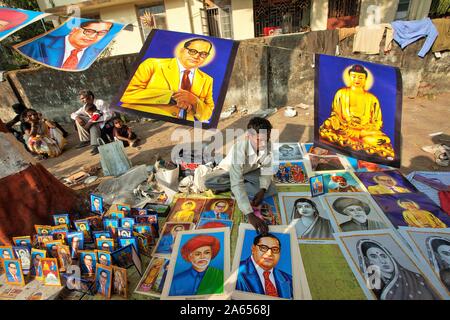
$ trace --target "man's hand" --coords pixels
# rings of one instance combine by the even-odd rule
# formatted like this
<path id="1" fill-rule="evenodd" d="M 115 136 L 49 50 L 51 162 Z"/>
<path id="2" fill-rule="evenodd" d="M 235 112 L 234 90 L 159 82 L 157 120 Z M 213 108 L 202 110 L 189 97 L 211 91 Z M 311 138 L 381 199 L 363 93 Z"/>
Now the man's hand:
<path id="1" fill-rule="evenodd" d="M 266 190 L 265 189 L 261 189 L 255 196 L 253 200 L 251 201 L 251 205 L 254 206 L 259 206 L 262 202 L 263 201 Z"/>
<path id="2" fill-rule="evenodd" d="M 181 89 L 178 92 L 174 93 L 172 97 L 177 101 L 177 104 L 187 104 L 193 106 L 191 107 L 195 107 L 197 103 L 198 99 L 195 95 L 188 91 Z"/>
<path id="3" fill-rule="evenodd" d="M 81 125 L 82 126 L 86 125 L 85 124 L 82 118 L 78 116 L 75 118 L 75 119 L 77 123 Z"/>
<path id="4" fill-rule="evenodd" d="M 268 227 L 266 223 L 261 219 L 257 217 L 254 213 L 250 213 L 247 215 L 248 221 L 251 225 L 252 224 L 258 233 L 266 234 L 268 231 Z"/>
<path id="5" fill-rule="evenodd" d="M 94 123 L 90 121 L 88 122 L 84 125 L 84 129 L 87 131 L 91 130 L 90 129 L 94 124 Z"/>

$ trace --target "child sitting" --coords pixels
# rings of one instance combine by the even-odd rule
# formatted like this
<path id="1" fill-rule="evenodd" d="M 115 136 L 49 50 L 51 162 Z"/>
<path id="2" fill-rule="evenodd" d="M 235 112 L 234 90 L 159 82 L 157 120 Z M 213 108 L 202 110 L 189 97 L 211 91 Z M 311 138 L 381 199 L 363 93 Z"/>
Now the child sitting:
<path id="1" fill-rule="evenodd" d="M 129 147 L 127 146 L 131 145 L 131 147 L 137 147 L 138 144 L 140 140 L 138 139 L 136 134 L 126 125 L 123 122 L 119 117 L 117 117 L 113 119 L 114 128 L 113 131 L 114 138 L 122 141 L 124 145 L 124 147 Z"/>

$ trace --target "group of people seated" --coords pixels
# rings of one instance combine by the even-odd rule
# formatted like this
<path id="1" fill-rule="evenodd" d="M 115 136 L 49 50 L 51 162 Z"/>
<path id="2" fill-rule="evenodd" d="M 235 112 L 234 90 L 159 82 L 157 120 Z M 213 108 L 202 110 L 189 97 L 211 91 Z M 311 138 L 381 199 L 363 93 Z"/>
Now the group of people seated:
<path id="1" fill-rule="evenodd" d="M 122 141 L 125 147 L 131 146 L 139 149 L 138 144 L 140 141 L 131 128 L 127 126 L 119 115 L 113 114 L 101 99 L 95 99 L 92 91 L 88 90 L 82 90 L 79 94 L 80 100 L 83 106 L 71 114 L 71 119 L 75 120 L 75 126 L 81 143 L 76 148 L 86 147 L 90 145 L 92 147 L 91 154 L 94 155 L 99 153 L 98 149 L 99 137 L 106 143 L 116 140 Z M 7 129 L 16 136 L 19 141 L 23 143 L 30 152 L 40 158 L 57 157 L 62 153 L 67 142 L 65 138 L 69 135 L 59 123 L 44 118 L 42 114 L 34 109 L 30 109 L 21 103 L 16 103 L 12 107 L 16 115 L 13 119 L 6 123 Z"/>

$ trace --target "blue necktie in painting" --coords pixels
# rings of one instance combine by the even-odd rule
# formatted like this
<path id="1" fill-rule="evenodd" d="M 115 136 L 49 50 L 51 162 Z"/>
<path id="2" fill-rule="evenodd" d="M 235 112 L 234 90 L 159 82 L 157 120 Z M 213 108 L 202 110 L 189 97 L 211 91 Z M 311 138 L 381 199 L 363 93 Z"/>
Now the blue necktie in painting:
<path id="1" fill-rule="evenodd" d="M 190 91 L 191 87 L 191 83 L 189 77 L 190 70 L 185 70 L 183 74 L 182 82 L 181 85 L 181 89 L 188 91 Z M 180 109 L 178 116 L 179 120 L 180 119 L 186 120 L 187 114 L 186 110 L 182 109 Z"/>

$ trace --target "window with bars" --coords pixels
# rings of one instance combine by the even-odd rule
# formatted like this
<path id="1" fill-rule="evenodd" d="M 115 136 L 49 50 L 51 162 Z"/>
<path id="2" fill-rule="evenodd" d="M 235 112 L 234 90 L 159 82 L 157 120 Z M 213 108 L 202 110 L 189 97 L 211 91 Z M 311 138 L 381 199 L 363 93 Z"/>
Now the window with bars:
<path id="1" fill-rule="evenodd" d="M 351 16 L 359 16 L 360 4 L 361 1 L 349 0 L 330 0 L 329 5 L 328 18 L 337 18 Z"/>
<path id="2" fill-rule="evenodd" d="M 162 29 L 167 29 L 166 17 L 165 8 L 163 4 L 159 4 L 161 5 L 156 5 L 137 8 L 137 12 L 139 25 L 144 42 L 147 37 L 153 28 Z"/>
<path id="3" fill-rule="evenodd" d="M 292 33 L 306 31 L 310 25 L 310 20 L 311 0 L 253 0 L 254 21 L 255 29 L 255 37 L 281 33 Z"/>
<path id="4" fill-rule="evenodd" d="M 399 3 L 397 9 L 395 20 L 405 20 L 408 18 L 410 5 L 411 1 L 409 0 L 399 0 Z"/>
<path id="5" fill-rule="evenodd" d="M 202 20 L 206 24 L 203 29 L 204 34 L 216 37 L 232 39 L 233 37 L 232 29 L 231 10 L 231 6 L 224 6 L 222 7 L 207 8 L 202 10 L 202 15 L 204 16 Z"/>

